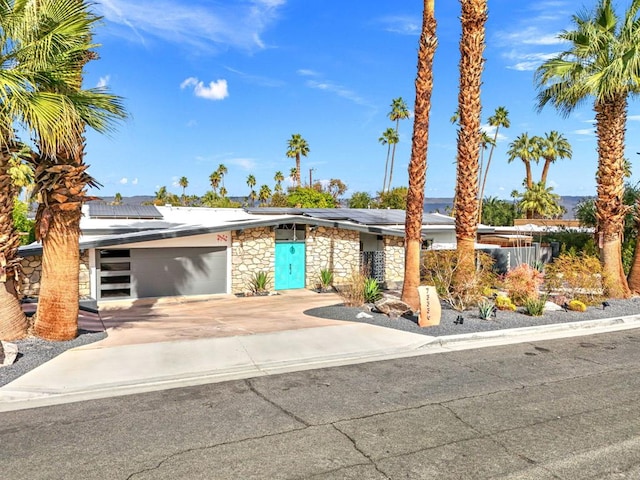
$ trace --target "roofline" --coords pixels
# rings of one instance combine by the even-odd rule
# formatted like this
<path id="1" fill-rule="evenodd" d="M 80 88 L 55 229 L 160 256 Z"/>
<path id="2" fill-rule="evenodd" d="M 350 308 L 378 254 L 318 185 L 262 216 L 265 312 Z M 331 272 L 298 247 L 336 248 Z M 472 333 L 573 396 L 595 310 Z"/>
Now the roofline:
<path id="1" fill-rule="evenodd" d="M 111 236 L 84 240 L 80 237 L 80 250 L 107 247 L 158 240 L 162 240 L 229 231 L 240 231 L 251 228 L 268 227 L 286 223 L 290 223 L 339 228 L 367 233 L 400 237 L 404 237 L 404 230 L 400 230 L 362 225 L 343 222 L 310 218 L 295 215 L 255 221 L 251 220 L 243 223 L 237 223 L 207 227 L 202 226 L 194 227 L 185 227 L 172 229 L 152 230 L 124 233 L 118 229 L 112 229 Z M 32 244 L 20 247 L 18 252 L 20 256 L 42 255 L 42 244 Z"/>

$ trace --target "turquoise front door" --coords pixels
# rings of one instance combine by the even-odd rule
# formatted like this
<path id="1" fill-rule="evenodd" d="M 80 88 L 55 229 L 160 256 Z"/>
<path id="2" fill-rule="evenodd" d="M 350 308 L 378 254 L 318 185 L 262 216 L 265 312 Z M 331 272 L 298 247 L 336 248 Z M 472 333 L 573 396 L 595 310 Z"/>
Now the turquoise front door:
<path id="1" fill-rule="evenodd" d="M 284 242 L 275 244 L 275 290 L 305 288 L 305 244 L 298 242 Z"/>

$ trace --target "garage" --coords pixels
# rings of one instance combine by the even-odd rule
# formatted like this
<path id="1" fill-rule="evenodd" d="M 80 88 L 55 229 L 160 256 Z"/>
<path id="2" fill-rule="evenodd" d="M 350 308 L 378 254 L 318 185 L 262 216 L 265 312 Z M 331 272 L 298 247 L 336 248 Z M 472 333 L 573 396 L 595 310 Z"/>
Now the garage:
<path id="1" fill-rule="evenodd" d="M 99 285 L 100 299 L 132 298 L 166 297 L 171 296 L 214 294 L 227 293 L 227 247 L 173 247 L 171 248 L 151 248 L 105 249 L 98 251 L 97 265 L 99 266 Z"/>

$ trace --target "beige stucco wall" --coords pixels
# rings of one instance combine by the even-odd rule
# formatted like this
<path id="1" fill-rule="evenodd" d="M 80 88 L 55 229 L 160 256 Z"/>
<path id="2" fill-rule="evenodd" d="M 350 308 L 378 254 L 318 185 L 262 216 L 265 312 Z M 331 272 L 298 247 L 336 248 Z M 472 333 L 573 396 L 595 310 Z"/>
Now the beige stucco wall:
<path id="1" fill-rule="evenodd" d="M 231 242 L 231 293 L 245 293 L 250 291 L 250 282 L 256 272 L 264 271 L 269 272 L 271 283 L 269 289 L 273 289 L 275 265 L 275 234 L 268 226 L 240 231 L 233 231 Z"/>
<path id="2" fill-rule="evenodd" d="M 32 256 L 24 257 L 21 262 L 23 273 L 21 288 L 22 294 L 29 296 L 37 296 L 39 293 L 42 267 L 41 256 Z M 80 257 L 79 280 L 79 291 L 80 297 L 90 297 L 90 287 L 89 258 L 88 251 L 81 251 Z"/>
<path id="3" fill-rule="evenodd" d="M 330 269 L 334 275 L 334 284 L 340 285 L 348 282 L 349 278 L 354 270 L 358 271 L 360 262 L 359 241 L 360 236 L 359 232 L 340 229 L 332 227 L 319 227 L 315 229 L 308 229 L 306 247 L 306 284 L 308 288 L 318 287 L 321 269 Z"/>

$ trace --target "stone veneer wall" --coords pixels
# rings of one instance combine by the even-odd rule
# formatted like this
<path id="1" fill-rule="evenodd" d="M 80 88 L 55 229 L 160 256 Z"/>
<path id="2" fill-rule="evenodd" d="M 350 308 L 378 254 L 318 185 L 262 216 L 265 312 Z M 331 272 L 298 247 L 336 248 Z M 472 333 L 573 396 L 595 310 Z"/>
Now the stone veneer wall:
<path id="1" fill-rule="evenodd" d="M 244 293 L 249 291 L 250 283 L 255 273 L 261 271 L 269 272 L 271 283 L 269 289 L 273 289 L 275 266 L 275 233 L 268 227 L 262 227 L 232 232 L 232 249 L 231 256 L 232 260 L 231 277 L 231 293 Z"/>
<path id="2" fill-rule="evenodd" d="M 41 255 L 24 257 L 21 262 L 23 273 L 21 291 L 22 295 L 33 296 L 37 296 L 39 292 L 42 268 Z M 79 280 L 79 291 L 80 297 L 90 297 L 90 281 L 89 258 L 89 254 L 86 250 L 81 252 L 80 257 Z"/>
<path id="3" fill-rule="evenodd" d="M 404 281 L 404 260 L 405 256 L 404 239 L 400 237 L 384 236 L 385 264 L 385 282 L 387 288 L 395 288 Z"/>
<path id="4" fill-rule="evenodd" d="M 353 271 L 360 269 L 360 232 L 321 226 L 314 230 L 307 228 L 306 253 L 306 285 L 310 288 L 316 288 L 320 280 L 320 272 L 323 268 L 332 270 L 334 275 L 334 283 L 338 285 L 347 283 Z"/>

